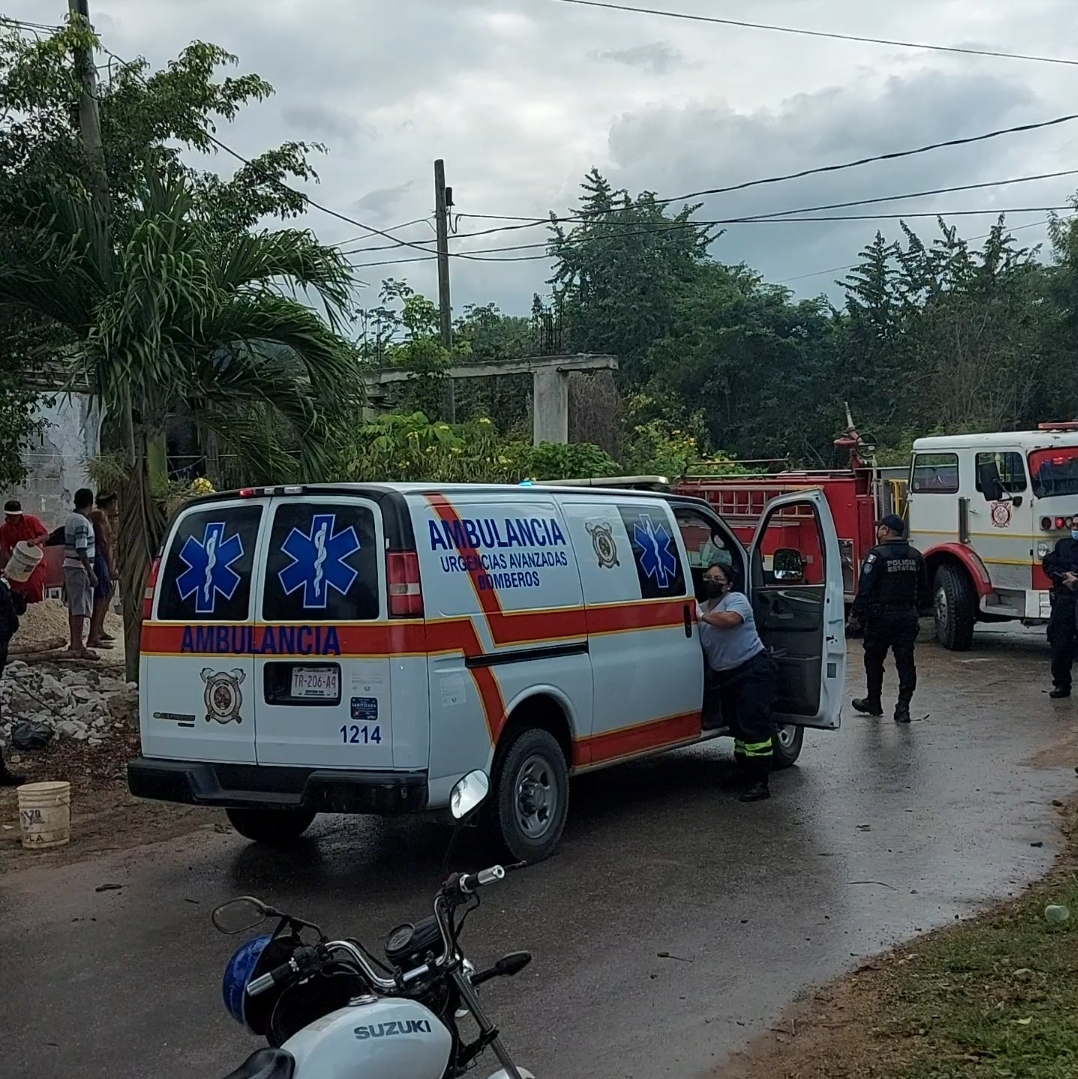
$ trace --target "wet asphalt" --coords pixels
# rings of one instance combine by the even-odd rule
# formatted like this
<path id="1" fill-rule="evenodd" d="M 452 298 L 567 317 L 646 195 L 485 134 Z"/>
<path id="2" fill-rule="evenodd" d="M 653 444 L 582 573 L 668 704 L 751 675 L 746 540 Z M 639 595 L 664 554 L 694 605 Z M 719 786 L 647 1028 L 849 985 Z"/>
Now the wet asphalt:
<path id="1" fill-rule="evenodd" d="M 987 899 L 1012 893 L 1046 869 L 1059 845 L 1051 801 L 1074 793 L 1078 755 L 1078 700 L 1051 703 L 1046 696 L 1047 654 L 1042 631 L 979 630 L 974 652 L 954 655 L 929 644 L 919 648 L 921 682 L 910 727 L 846 714 L 840 733 L 809 732 L 799 766 L 774 778 L 771 802 L 741 805 L 727 741 L 607 770 L 574 783 L 569 824 L 556 856 L 487 890 L 462 939 L 478 966 L 519 948 L 534 952 L 534 962 L 515 980 L 490 983 L 482 994 L 517 1061 L 542 1079 L 700 1077 L 772 1022 L 797 994 L 843 973 L 893 943 L 972 913 Z M 332 934 L 358 935 L 374 947 L 394 924 L 425 916 L 437 882 L 449 832 L 417 821 L 329 818 L 318 821 L 309 839 L 285 854 L 212 830 L 67 866 L 10 873 L 0 883 L 0 1024 L 5 1076 L 44 1079 L 219 1079 L 258 1046 L 221 1009 L 218 978 L 235 942 L 214 932 L 208 918 L 215 903 L 248 892 L 323 925 Z M 862 689 L 859 643 L 851 642 L 850 690 Z M 483 855 L 469 840 L 456 861 L 477 867 Z M 489 1054 L 475 1074 L 497 1070 Z"/>

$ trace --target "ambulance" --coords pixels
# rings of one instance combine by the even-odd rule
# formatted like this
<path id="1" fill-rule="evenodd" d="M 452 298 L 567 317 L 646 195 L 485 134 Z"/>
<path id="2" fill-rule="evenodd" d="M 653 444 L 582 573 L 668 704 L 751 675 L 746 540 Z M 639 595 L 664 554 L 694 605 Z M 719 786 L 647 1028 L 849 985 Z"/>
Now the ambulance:
<path id="1" fill-rule="evenodd" d="M 129 786 L 135 796 L 224 808 L 237 832 L 255 841 L 282 842 L 301 836 L 317 813 L 446 815 L 457 782 L 478 768 L 491 778 L 489 822 L 513 857 L 531 863 L 551 853 L 567 819 L 570 776 L 727 734 L 719 708 L 706 694 L 696 609 L 705 568 L 716 560 L 732 567 L 738 587 L 750 596 L 762 638 L 776 653 L 780 670 L 776 764 L 791 766 L 801 752 L 804 727 L 838 729 L 845 667 L 842 561 L 824 493 L 808 489 L 770 500 L 747 549 L 706 501 L 668 493 L 537 486 L 349 484 L 252 488 L 192 500 L 176 515 L 148 580 L 141 639 L 140 690 L 141 757 L 129 765 Z"/>

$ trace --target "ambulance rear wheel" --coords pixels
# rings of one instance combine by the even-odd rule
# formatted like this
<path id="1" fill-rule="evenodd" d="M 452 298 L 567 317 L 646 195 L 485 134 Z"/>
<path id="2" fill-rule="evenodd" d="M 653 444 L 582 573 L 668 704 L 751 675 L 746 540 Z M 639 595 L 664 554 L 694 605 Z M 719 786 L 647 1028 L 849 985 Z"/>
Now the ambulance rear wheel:
<path id="1" fill-rule="evenodd" d="M 527 728 L 516 734 L 505 748 L 495 778 L 496 801 L 494 807 L 499 837 L 514 860 L 532 863 L 548 858 L 560 838 L 567 817 L 569 788 L 568 769 L 562 750 L 554 736 L 543 728 Z"/>
<path id="2" fill-rule="evenodd" d="M 295 808 L 268 809 L 228 808 L 226 814 L 233 828 L 243 837 L 253 841 L 271 844 L 283 844 L 297 840 L 307 829 L 316 816 L 315 811 Z"/>
<path id="3" fill-rule="evenodd" d="M 963 569 L 950 565 L 943 565 L 937 570 L 934 583 L 934 611 L 937 640 L 948 650 L 965 651 L 971 648 L 977 611 L 976 600 L 971 582 Z"/>

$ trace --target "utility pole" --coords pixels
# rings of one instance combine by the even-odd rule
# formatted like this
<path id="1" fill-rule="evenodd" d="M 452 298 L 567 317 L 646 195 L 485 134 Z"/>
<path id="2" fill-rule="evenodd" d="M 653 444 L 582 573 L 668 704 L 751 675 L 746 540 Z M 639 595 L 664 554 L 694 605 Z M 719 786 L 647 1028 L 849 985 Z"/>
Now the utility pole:
<path id="1" fill-rule="evenodd" d="M 91 191 L 105 221 L 110 210 L 110 201 L 98 109 L 96 72 L 91 49 L 80 47 L 74 50 L 75 70 L 83 86 L 79 102 L 79 120 L 81 136 L 91 167 Z M 88 31 L 91 29 L 88 5 L 88 0 L 67 0 L 73 23 Z"/>
<path id="2" fill-rule="evenodd" d="M 452 330 L 448 240 L 448 215 L 452 202 L 451 189 L 446 187 L 444 163 L 443 159 L 436 159 L 434 165 L 436 229 L 440 328 L 443 347 L 448 351 L 452 348 Z M 455 395 L 453 382 L 450 377 L 447 388 L 447 418 L 449 423 L 455 423 Z"/>

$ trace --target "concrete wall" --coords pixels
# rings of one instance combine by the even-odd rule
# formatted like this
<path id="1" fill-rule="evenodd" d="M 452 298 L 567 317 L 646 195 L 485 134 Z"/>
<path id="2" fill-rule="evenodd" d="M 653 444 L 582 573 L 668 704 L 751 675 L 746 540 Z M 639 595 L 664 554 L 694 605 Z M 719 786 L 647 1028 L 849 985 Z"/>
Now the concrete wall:
<path id="1" fill-rule="evenodd" d="M 37 414 L 46 424 L 42 433 L 23 453 L 28 475 L 21 486 L 0 492 L 0 500 L 16 497 L 21 499 L 25 510 L 41 518 L 46 525 L 53 527 L 62 523 L 71 506 L 74 493 L 80 487 L 93 486 L 85 469 L 86 461 L 98 455 L 100 426 L 98 410 L 92 406 L 88 397 L 81 395 L 56 395 L 51 404 L 48 397 L 43 397 Z"/>

